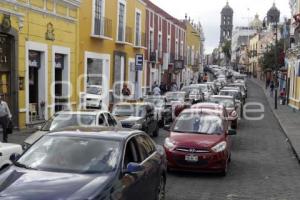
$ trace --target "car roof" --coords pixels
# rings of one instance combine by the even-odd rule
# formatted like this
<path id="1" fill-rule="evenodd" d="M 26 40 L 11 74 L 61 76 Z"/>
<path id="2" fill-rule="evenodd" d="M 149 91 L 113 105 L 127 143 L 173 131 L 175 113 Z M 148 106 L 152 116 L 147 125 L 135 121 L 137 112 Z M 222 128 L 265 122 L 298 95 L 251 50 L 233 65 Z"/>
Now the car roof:
<path id="1" fill-rule="evenodd" d="M 193 108 L 198 109 L 203 109 L 201 108 L 206 109 L 206 108 L 208 109 L 212 109 L 212 108 L 217 110 L 221 109 L 220 110 L 224 109 L 224 106 L 220 104 L 214 103 L 207 102 L 203 103 L 198 103 L 191 106 L 192 110 Z"/>
<path id="2" fill-rule="evenodd" d="M 90 109 L 92 110 L 86 109 L 88 110 L 79 110 L 75 111 L 74 109 L 74 111 L 70 110 L 71 111 L 66 110 L 60 111 L 55 114 L 59 114 L 57 115 L 61 114 L 85 114 L 96 115 L 100 113 L 108 113 L 108 111 L 102 110 L 98 110 L 94 109 L 96 110 Z"/>
<path id="3" fill-rule="evenodd" d="M 115 105 L 142 105 L 140 106 L 145 105 L 150 105 L 151 107 L 152 104 L 147 102 L 140 101 L 136 102 L 120 102 Z"/>
<path id="4" fill-rule="evenodd" d="M 214 115 L 223 116 L 223 110 L 214 110 L 205 108 L 201 109 L 200 107 L 200 109 L 196 108 L 188 108 L 190 109 L 186 109 L 181 112 L 181 114 L 185 114 L 188 113 L 186 114 L 192 113 L 205 114 L 209 114 Z"/>
<path id="5" fill-rule="evenodd" d="M 234 100 L 235 99 L 231 96 L 223 95 L 213 95 L 209 97 L 214 98 L 219 98 L 230 99 Z"/>
<path id="6" fill-rule="evenodd" d="M 176 93 L 185 94 L 185 92 L 183 91 L 172 91 L 165 93 L 167 94 L 171 94 Z"/>
<path id="7" fill-rule="evenodd" d="M 89 137 L 106 139 L 119 140 L 125 140 L 136 134 L 141 133 L 141 131 L 130 129 L 111 127 L 103 127 L 105 126 L 99 127 L 95 127 L 97 126 L 91 127 L 86 127 L 73 126 L 69 127 L 68 127 L 61 129 L 56 130 L 48 133 L 47 135 L 54 136 L 68 136 Z"/>

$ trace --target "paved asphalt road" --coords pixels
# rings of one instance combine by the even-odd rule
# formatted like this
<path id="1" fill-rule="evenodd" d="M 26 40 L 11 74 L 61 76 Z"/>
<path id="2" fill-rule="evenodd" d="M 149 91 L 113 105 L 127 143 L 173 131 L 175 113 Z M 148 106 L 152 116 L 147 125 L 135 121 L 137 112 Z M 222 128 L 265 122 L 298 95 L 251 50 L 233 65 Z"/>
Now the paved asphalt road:
<path id="1" fill-rule="evenodd" d="M 249 96 L 246 102 L 261 102 L 265 107 L 265 116 L 263 120 L 257 121 L 250 121 L 242 120 L 238 130 L 238 135 L 233 137 L 232 160 L 227 177 L 222 177 L 212 174 L 204 174 L 173 172 L 168 174 L 167 185 L 167 199 L 170 200 L 300 200 L 300 168 L 285 137 L 268 104 L 262 90 L 258 86 L 249 81 L 248 87 Z M 168 132 L 162 130 L 160 136 L 156 139 L 156 143 L 163 144 L 164 138 L 168 136 Z"/>
<path id="2" fill-rule="evenodd" d="M 167 200 L 300 200 L 300 168 L 284 135 L 278 123 L 272 113 L 264 95 L 262 90 L 256 84 L 249 82 L 249 96 L 246 102 L 261 102 L 265 107 L 265 116 L 263 120 L 259 121 L 250 121 L 242 120 L 238 130 L 238 135 L 233 137 L 233 145 L 232 160 L 229 170 L 227 177 L 222 177 L 212 174 L 204 174 L 172 172 L 168 174 L 167 181 Z M 10 142 L 21 143 L 29 135 L 10 135 Z M 169 133 L 161 129 L 159 138 L 155 138 L 157 143 L 162 144 Z"/>

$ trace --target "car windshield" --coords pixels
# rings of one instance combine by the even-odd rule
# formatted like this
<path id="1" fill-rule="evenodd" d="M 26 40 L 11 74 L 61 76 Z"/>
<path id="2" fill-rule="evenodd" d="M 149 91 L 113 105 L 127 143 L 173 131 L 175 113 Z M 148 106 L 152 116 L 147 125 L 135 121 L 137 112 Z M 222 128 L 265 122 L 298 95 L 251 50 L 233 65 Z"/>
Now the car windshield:
<path id="1" fill-rule="evenodd" d="M 208 92 L 208 86 L 206 85 L 198 85 L 204 93 L 207 92 Z"/>
<path id="2" fill-rule="evenodd" d="M 120 116 L 127 116 L 144 117 L 146 114 L 146 106 L 144 105 L 137 105 L 131 104 L 129 105 L 116 105 L 113 110 L 113 115 Z"/>
<path id="3" fill-rule="evenodd" d="M 101 89 L 100 87 L 96 87 L 88 86 L 87 89 L 86 93 L 87 92 L 89 94 L 101 95 L 102 90 Z"/>
<path id="4" fill-rule="evenodd" d="M 38 170 L 55 172 L 74 173 L 105 173 L 110 172 L 116 169 L 119 160 L 120 150 L 120 143 L 117 141 L 113 141 L 101 139 L 60 136 L 44 136 L 25 152 L 17 162 L 15 165 Z"/>
<path id="5" fill-rule="evenodd" d="M 235 98 L 236 99 L 240 100 L 240 97 L 238 92 L 234 91 L 220 91 L 220 95 L 229 96 L 231 96 Z"/>
<path id="6" fill-rule="evenodd" d="M 182 92 L 180 93 L 167 93 L 166 96 L 167 101 L 184 101 L 185 97 L 186 94 Z"/>
<path id="7" fill-rule="evenodd" d="M 210 102 L 213 103 L 220 104 L 227 108 L 232 108 L 234 107 L 234 103 L 233 99 L 224 98 L 220 98 L 215 97 L 211 98 L 210 97 Z"/>
<path id="8" fill-rule="evenodd" d="M 188 94 L 199 94 L 199 88 L 195 87 L 184 87 L 180 90 L 186 92 Z"/>
<path id="9" fill-rule="evenodd" d="M 218 135 L 223 133 L 222 119 L 218 116 L 214 115 L 203 114 L 191 113 L 183 113 L 176 120 L 172 131 L 176 132 L 187 133 L 202 134 L 206 134 L 211 135 L 218 134 Z"/>
<path id="10" fill-rule="evenodd" d="M 44 131 L 51 131 L 67 127 L 72 126 L 88 126 L 95 125 L 96 119 L 96 115 L 82 114 L 58 114 L 54 116 L 49 120 L 48 120 L 42 128 L 41 130 Z"/>
<path id="11" fill-rule="evenodd" d="M 165 100 L 164 99 L 156 98 L 148 98 L 144 100 L 145 102 L 153 104 L 155 107 L 163 107 L 165 102 Z"/>

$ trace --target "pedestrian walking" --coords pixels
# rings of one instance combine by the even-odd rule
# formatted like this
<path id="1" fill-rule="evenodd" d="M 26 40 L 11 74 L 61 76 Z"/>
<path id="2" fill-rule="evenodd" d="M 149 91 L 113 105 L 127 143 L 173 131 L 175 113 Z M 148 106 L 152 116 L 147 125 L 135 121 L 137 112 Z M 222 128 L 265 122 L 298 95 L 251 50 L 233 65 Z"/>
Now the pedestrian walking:
<path id="1" fill-rule="evenodd" d="M 0 94 L 0 125 L 2 126 L 3 132 L 3 143 L 7 143 L 8 139 L 8 135 L 7 130 L 10 119 L 11 121 L 12 116 L 9 108 L 7 104 L 3 99 L 3 94 Z"/>
<path id="2" fill-rule="evenodd" d="M 161 91 L 159 87 L 157 85 L 153 90 L 153 94 L 157 96 L 161 94 Z"/>
<path id="3" fill-rule="evenodd" d="M 126 83 L 125 85 L 124 83 L 122 91 L 123 96 L 130 96 L 131 94 L 131 92 Z"/>
<path id="4" fill-rule="evenodd" d="M 160 86 L 161 94 L 165 94 L 167 90 L 166 85 L 164 82 L 161 82 Z"/>
<path id="5" fill-rule="evenodd" d="M 177 91 L 178 89 L 178 87 L 175 81 L 171 84 L 171 91 Z"/>
<path id="6" fill-rule="evenodd" d="M 207 82 L 208 80 L 208 76 L 206 72 L 203 79 L 203 82 Z"/>
<path id="7" fill-rule="evenodd" d="M 266 89 L 268 89 L 270 84 L 270 79 L 267 79 L 266 82 Z"/>
<path id="8" fill-rule="evenodd" d="M 282 89 L 280 92 L 280 101 L 281 105 L 285 105 L 286 99 L 286 90 L 287 89 L 283 88 Z"/>
<path id="9" fill-rule="evenodd" d="M 271 81 L 270 88 L 270 96 L 273 97 L 274 90 L 275 86 L 273 81 Z"/>

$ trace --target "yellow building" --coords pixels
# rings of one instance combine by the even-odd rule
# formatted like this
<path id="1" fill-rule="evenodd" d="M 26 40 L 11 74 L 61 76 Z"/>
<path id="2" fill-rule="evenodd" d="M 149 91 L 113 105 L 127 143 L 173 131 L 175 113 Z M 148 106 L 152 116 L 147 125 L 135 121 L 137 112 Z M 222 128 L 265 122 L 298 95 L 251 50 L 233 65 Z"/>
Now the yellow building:
<path id="1" fill-rule="evenodd" d="M 254 77 L 261 77 L 262 73 L 262 70 L 259 64 L 260 48 L 260 35 L 261 34 L 257 33 L 250 39 L 249 44 L 249 55 L 249 67 L 248 71 L 252 73 Z"/>
<path id="2" fill-rule="evenodd" d="M 200 26 L 198 25 L 193 25 L 190 21 L 186 19 L 185 21 L 186 29 L 186 67 L 185 71 L 182 72 L 186 74 L 184 75 L 183 76 L 183 81 L 185 81 L 185 84 L 189 84 L 192 78 L 193 79 L 196 75 L 197 77 L 197 72 L 201 72 L 201 47 L 202 49 L 201 33 Z"/>
<path id="3" fill-rule="evenodd" d="M 132 98 L 137 98 L 142 96 L 142 88 L 144 85 L 143 70 L 136 71 L 135 64 L 135 58 L 138 53 L 144 55 L 146 43 L 145 32 L 146 8 L 146 4 L 141 0 L 92 0 L 88 1 L 83 1 L 80 8 L 80 51 L 79 72 L 81 75 L 81 91 L 85 92 L 87 85 L 99 85 L 102 87 L 103 95 L 102 108 L 107 109 L 112 102 L 118 101 L 124 81 L 130 81 L 128 84 L 132 94 Z M 116 91 L 114 96 L 112 91 Z"/>
<path id="4" fill-rule="evenodd" d="M 76 85 L 78 56 L 78 45 L 79 29 L 78 24 L 80 0 L 18 0 L 14 1 L 8 0 L 0 0 L 0 7 L 0 93 L 4 93 L 4 98 L 8 102 L 12 112 L 14 122 L 18 127 L 23 128 L 27 125 L 48 119 L 51 114 L 61 109 L 65 106 L 71 105 L 76 106 Z M 60 82 L 63 80 L 67 82 Z"/>

